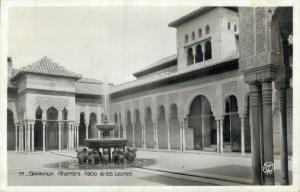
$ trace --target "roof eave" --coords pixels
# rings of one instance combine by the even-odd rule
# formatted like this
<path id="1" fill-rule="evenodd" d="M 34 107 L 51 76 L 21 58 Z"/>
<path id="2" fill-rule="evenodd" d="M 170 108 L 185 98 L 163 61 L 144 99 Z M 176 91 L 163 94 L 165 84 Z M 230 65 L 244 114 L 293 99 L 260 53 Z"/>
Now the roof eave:
<path id="1" fill-rule="evenodd" d="M 26 74 L 33 74 L 40 75 L 51 76 L 60 77 L 69 78 L 73 79 L 78 80 L 82 78 L 82 75 L 73 75 L 75 76 L 67 75 L 57 75 L 53 74 L 41 73 L 34 72 L 24 71 L 19 71 L 15 73 L 11 78 L 12 81 L 18 79 L 19 77 L 20 76 Z"/>
<path id="2" fill-rule="evenodd" d="M 140 77 L 144 75 L 146 75 L 159 70 L 162 69 L 169 68 L 167 67 L 173 66 L 172 64 L 170 64 L 178 60 L 177 59 L 177 58 L 171 60 L 156 66 L 153 66 L 153 67 L 138 71 L 132 74 L 136 77 Z M 175 67 L 175 65 L 176 65 L 178 64 L 174 64 Z"/>

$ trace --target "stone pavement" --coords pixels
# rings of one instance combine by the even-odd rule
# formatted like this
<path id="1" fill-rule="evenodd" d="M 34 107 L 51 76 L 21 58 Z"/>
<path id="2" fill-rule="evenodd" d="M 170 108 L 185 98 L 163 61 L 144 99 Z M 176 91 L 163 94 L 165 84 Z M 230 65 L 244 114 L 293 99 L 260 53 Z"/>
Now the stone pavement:
<path id="1" fill-rule="evenodd" d="M 137 153 L 137 159 L 143 159 L 146 165 L 142 168 L 143 170 L 156 171 L 172 174 L 176 173 L 185 176 L 193 176 L 200 177 L 206 179 L 214 179 L 216 184 L 221 184 L 224 182 L 230 182 L 238 184 L 251 184 L 251 155 L 245 155 L 243 156 L 237 153 L 228 153 L 220 154 L 213 152 L 201 152 L 189 151 L 185 152 L 171 151 L 147 151 L 140 149 Z M 276 184 L 280 184 L 280 162 L 279 157 L 275 157 L 275 176 Z M 56 151 L 52 153 L 75 157 L 76 153 L 73 151 Z M 290 181 L 292 181 L 292 161 L 293 160 L 289 159 L 289 169 Z"/>
<path id="2" fill-rule="evenodd" d="M 228 153 L 220 154 L 212 152 L 186 151 L 188 152 L 168 151 L 147 151 L 139 149 L 137 153 L 137 160 L 144 162 L 143 167 L 128 169 L 134 172 L 137 179 L 129 178 L 128 182 L 131 183 L 139 182 L 148 185 L 157 185 L 157 181 L 162 182 L 158 184 L 175 185 L 179 183 L 183 185 L 208 185 L 212 184 L 217 185 L 246 185 L 251 184 L 251 157 L 248 155 L 244 156 L 234 153 Z M 38 170 L 46 168 L 56 168 L 64 162 L 71 160 L 75 162 L 76 152 L 73 150 L 64 150 L 60 151 L 36 152 L 31 153 L 17 152 L 9 152 L 8 157 L 8 169 L 9 173 L 16 172 L 23 170 Z M 275 172 L 276 184 L 279 184 L 280 172 L 280 162 L 278 158 L 275 158 Z M 64 179 L 64 182 L 70 182 L 71 185 L 73 180 Z M 289 159 L 289 169 L 291 170 L 292 161 Z M 26 184 L 27 177 L 21 181 Z M 114 185 L 113 180 L 105 183 L 111 182 L 111 185 Z M 121 185 L 122 182 L 118 181 L 116 182 Z M 143 178 L 152 178 L 152 180 L 145 179 Z M 54 178 L 50 178 L 49 182 Z M 177 183 L 175 179 L 179 179 Z M 99 180 L 95 184 L 99 184 Z M 15 178 L 16 174 L 12 177 Z M 80 178 L 78 178 L 81 184 Z"/>

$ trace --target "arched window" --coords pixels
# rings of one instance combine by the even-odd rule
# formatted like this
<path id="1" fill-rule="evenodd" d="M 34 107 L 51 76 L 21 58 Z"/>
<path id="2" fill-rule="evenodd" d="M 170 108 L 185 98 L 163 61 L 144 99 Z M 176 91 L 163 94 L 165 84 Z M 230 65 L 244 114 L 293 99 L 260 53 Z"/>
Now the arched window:
<path id="1" fill-rule="evenodd" d="M 192 36 L 192 40 L 196 39 L 195 38 L 195 32 L 193 31 L 191 35 Z"/>
<path id="2" fill-rule="evenodd" d="M 198 30 L 198 37 L 202 37 L 202 29 L 200 27 Z"/>
<path id="3" fill-rule="evenodd" d="M 234 32 L 237 32 L 237 25 L 235 23 L 234 28 Z"/>
<path id="4" fill-rule="evenodd" d="M 209 41 L 208 40 L 205 44 L 205 60 L 211 59 L 212 57 L 212 53 L 211 42 Z"/>
<path id="5" fill-rule="evenodd" d="M 194 61 L 193 60 L 193 51 L 191 47 L 189 49 L 188 47 L 187 54 L 187 65 L 192 65 Z"/>
<path id="6" fill-rule="evenodd" d="M 209 25 L 206 25 L 205 29 L 205 33 L 208 34 L 210 33 L 210 29 Z"/>
<path id="7" fill-rule="evenodd" d="M 231 26 L 230 22 L 228 22 L 228 30 L 230 30 Z"/>
<path id="8" fill-rule="evenodd" d="M 200 44 L 196 46 L 196 52 L 195 61 L 196 63 L 204 61 L 203 60 L 203 55 L 202 48 L 201 44 Z"/>
<path id="9" fill-rule="evenodd" d="M 186 33 L 185 38 L 185 43 L 189 42 L 188 41 L 188 35 Z"/>

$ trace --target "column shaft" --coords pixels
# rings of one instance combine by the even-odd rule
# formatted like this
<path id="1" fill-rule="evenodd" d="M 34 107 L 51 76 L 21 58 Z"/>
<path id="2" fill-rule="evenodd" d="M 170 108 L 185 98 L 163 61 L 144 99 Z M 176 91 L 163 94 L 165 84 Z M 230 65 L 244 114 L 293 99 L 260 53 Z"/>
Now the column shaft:
<path id="1" fill-rule="evenodd" d="M 224 150 L 223 145 L 224 147 L 223 142 L 223 119 L 221 119 L 219 120 L 220 128 L 220 153 L 223 153 L 223 148 Z"/>
<path id="2" fill-rule="evenodd" d="M 186 150 L 185 141 L 185 133 L 184 120 L 181 122 L 180 122 L 181 136 L 182 148 L 181 146 L 183 152 L 184 151 Z"/>
<path id="3" fill-rule="evenodd" d="M 219 154 L 220 150 L 220 120 L 218 120 L 216 121 L 217 125 L 217 151 Z"/>
<path id="4" fill-rule="evenodd" d="M 15 124 L 15 151 L 19 150 L 18 149 L 18 126 L 19 125 Z"/>
<path id="5" fill-rule="evenodd" d="M 135 124 L 133 121 L 132 126 L 133 130 L 132 135 L 133 133 L 132 137 L 133 141 L 133 148 L 135 148 Z"/>
<path id="6" fill-rule="evenodd" d="M 180 134 L 179 132 L 180 140 L 180 151 L 183 151 L 183 140 L 182 137 L 183 139 L 182 134 L 183 134 L 182 131 L 182 125 L 181 124 L 183 123 L 179 122 L 179 128 Z"/>
<path id="7" fill-rule="evenodd" d="M 45 143 L 46 135 L 45 137 L 46 133 L 45 135 L 46 127 L 46 123 L 43 122 L 43 151 L 45 151 Z"/>
<path id="8" fill-rule="evenodd" d="M 90 138 L 88 136 L 88 125 L 86 125 L 86 139 Z"/>
<path id="9" fill-rule="evenodd" d="M 167 129 L 167 138 L 168 146 L 168 150 L 171 150 L 170 137 L 170 124 L 169 126 L 170 122 L 168 121 L 170 121 L 168 117 L 166 121 Z"/>
<path id="10" fill-rule="evenodd" d="M 79 124 L 77 127 L 77 147 L 79 147 Z M 100 138 L 100 137 L 99 136 L 99 138 Z"/>
<path id="11" fill-rule="evenodd" d="M 280 113 L 281 137 L 281 154 L 280 152 L 281 160 L 281 184 L 283 185 L 287 185 L 289 184 L 288 165 L 288 154 L 287 133 L 287 129 L 286 104 L 286 89 L 284 88 L 278 90 L 279 104 Z"/>
<path id="12" fill-rule="evenodd" d="M 244 131 L 245 127 L 245 118 L 243 117 L 241 117 L 241 151 L 242 155 L 245 155 L 245 129 Z"/>
<path id="13" fill-rule="evenodd" d="M 31 132 L 32 130 L 31 135 L 31 151 L 34 151 L 35 149 L 35 145 L 34 147 L 35 144 L 34 139 L 35 141 L 34 136 L 34 131 L 35 129 L 34 124 L 31 124 Z"/>
<path id="14" fill-rule="evenodd" d="M 58 140 L 58 145 L 60 151 L 62 147 L 61 144 L 61 132 L 62 128 L 61 130 L 62 126 L 62 122 L 57 123 L 59 124 L 58 137 L 59 137 Z"/>
<path id="15" fill-rule="evenodd" d="M 263 82 L 262 85 L 262 92 L 263 112 L 263 132 L 264 138 L 263 136 L 264 152 L 264 165 L 265 167 L 265 163 L 270 163 L 274 165 L 273 146 L 273 128 L 272 107 L 272 86 L 271 82 Z M 274 185 L 274 167 L 273 165 L 272 167 L 272 173 L 269 174 L 267 173 L 264 174 L 265 182 L 266 185 Z"/>
<path id="16" fill-rule="evenodd" d="M 158 132 L 157 134 L 158 130 L 157 132 L 158 126 L 157 120 L 154 124 L 154 138 L 155 136 L 154 141 L 155 145 L 155 149 L 159 149 L 158 144 Z"/>
<path id="17" fill-rule="evenodd" d="M 260 146 L 260 134 L 259 113 L 259 90 L 257 85 L 255 84 L 250 84 L 250 109 L 252 120 L 252 137 L 251 135 L 252 141 L 252 147 L 253 145 L 252 152 L 252 181 L 254 185 L 258 185 L 261 184 L 261 167 Z"/>
<path id="18" fill-rule="evenodd" d="M 27 131 L 27 139 L 26 137 L 27 143 L 27 151 L 30 151 L 30 124 L 28 123 L 26 123 Z"/>
<path id="19" fill-rule="evenodd" d="M 146 148 L 146 144 L 145 131 L 145 123 L 144 122 L 141 124 L 142 128 L 142 146 L 145 150 Z"/>

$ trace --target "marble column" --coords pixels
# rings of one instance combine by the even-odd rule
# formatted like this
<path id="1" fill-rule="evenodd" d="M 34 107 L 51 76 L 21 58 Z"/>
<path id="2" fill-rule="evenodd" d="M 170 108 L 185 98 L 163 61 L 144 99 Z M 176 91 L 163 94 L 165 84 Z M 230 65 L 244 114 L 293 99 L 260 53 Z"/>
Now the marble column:
<path id="1" fill-rule="evenodd" d="M 217 153 L 220 153 L 220 120 L 217 119 L 216 121 L 217 127 Z"/>
<path id="2" fill-rule="evenodd" d="M 272 83 L 267 81 L 262 83 L 262 93 L 263 113 L 263 132 L 264 158 L 264 165 L 265 167 L 265 163 L 269 163 L 273 165 L 271 172 L 272 173 L 266 173 L 264 174 L 265 184 L 268 185 L 274 185 L 274 166 L 273 145 L 273 128 L 272 107 Z"/>
<path id="3" fill-rule="evenodd" d="M 142 146 L 145 150 L 146 148 L 146 143 L 145 130 L 145 123 L 143 122 L 141 123 L 142 131 Z"/>
<path id="4" fill-rule="evenodd" d="M 46 138 L 46 121 L 41 122 L 43 123 L 43 151 L 45 151 L 45 147 L 46 141 L 45 142 Z"/>
<path id="5" fill-rule="evenodd" d="M 280 153 L 281 161 L 281 184 L 283 185 L 287 185 L 289 184 L 288 165 L 288 151 L 287 132 L 287 119 L 286 98 L 287 96 L 285 87 L 278 89 L 279 107 L 280 122 L 281 140 L 281 149 Z"/>
<path id="6" fill-rule="evenodd" d="M 90 138 L 88 136 L 88 123 L 86 126 L 86 139 Z"/>
<path id="7" fill-rule="evenodd" d="M 118 138 L 121 138 L 121 134 L 120 129 L 121 125 L 119 124 L 117 124 L 118 136 Z"/>
<path id="8" fill-rule="evenodd" d="M 245 117 L 243 116 L 240 117 L 241 123 L 241 151 L 242 155 L 245 155 Z"/>
<path id="9" fill-rule="evenodd" d="M 27 130 L 26 131 L 26 139 L 27 143 L 26 141 L 27 144 L 26 147 L 27 145 L 26 150 L 26 151 L 30 151 L 30 127 L 31 127 L 30 123 L 26 122 L 26 126 Z"/>
<path id="10" fill-rule="evenodd" d="M 220 137 L 219 135 L 220 139 L 220 153 L 223 153 L 224 149 L 223 138 L 224 138 L 223 135 L 223 124 L 224 120 L 222 119 L 219 120 L 220 128 Z"/>
<path id="11" fill-rule="evenodd" d="M 167 132 L 167 138 L 168 146 L 168 150 L 171 150 L 170 137 L 170 121 L 169 123 L 170 120 L 167 116 L 166 120 Z"/>
<path id="12" fill-rule="evenodd" d="M 19 133 L 19 137 L 17 138 L 19 138 L 18 149 L 20 151 L 22 151 L 22 133 L 23 125 L 20 121 L 19 127 L 19 131 L 18 129 Z"/>
<path id="13" fill-rule="evenodd" d="M 59 127 L 58 132 L 58 147 L 60 151 L 62 147 L 61 138 L 62 127 L 63 123 L 60 121 L 58 123 Z"/>
<path id="14" fill-rule="evenodd" d="M 186 150 L 185 143 L 185 132 L 184 121 L 183 119 L 180 123 L 181 137 L 181 150 L 184 151 Z"/>
<path id="15" fill-rule="evenodd" d="M 69 121 L 68 128 L 68 148 L 70 151 L 71 147 L 71 124 Z"/>
<path id="16" fill-rule="evenodd" d="M 250 111 L 252 119 L 252 128 L 251 126 L 252 132 L 252 136 L 251 134 L 253 148 L 252 149 L 252 181 L 254 185 L 258 185 L 261 184 L 261 167 L 260 146 L 260 133 L 259 112 L 259 89 L 257 84 L 251 83 L 250 86 L 250 91 L 249 95 L 250 101 Z"/>
<path id="17" fill-rule="evenodd" d="M 28 123 L 24 122 L 24 129 L 23 133 L 24 137 L 23 135 L 24 143 L 24 147 L 23 147 L 25 152 L 26 151 L 28 150 L 27 146 L 28 146 L 27 142 L 28 142 L 27 134 L 28 130 L 26 129 L 28 129 L 27 124 Z"/>
<path id="18" fill-rule="evenodd" d="M 132 140 L 133 144 L 133 148 L 135 148 L 135 123 L 132 123 L 132 129 L 133 127 L 132 136 L 133 142 Z M 133 120 L 132 122 L 134 122 Z"/>
<path id="19" fill-rule="evenodd" d="M 15 151 L 19 150 L 18 149 L 18 124 L 16 123 L 14 124 L 15 130 Z"/>
<path id="20" fill-rule="evenodd" d="M 77 126 L 77 131 L 76 129 L 77 133 L 77 138 L 76 136 L 77 142 L 77 147 L 79 147 L 79 123 Z"/>
<path id="21" fill-rule="evenodd" d="M 158 124 L 156 120 L 154 123 L 154 148 L 158 150 L 159 149 L 158 144 L 158 133 L 157 135 Z"/>
<path id="22" fill-rule="evenodd" d="M 35 145 L 34 147 L 35 143 L 34 140 L 35 142 L 34 136 L 35 128 L 34 123 L 29 124 L 31 125 L 31 151 L 35 151 Z"/>
<path id="23" fill-rule="evenodd" d="M 72 122 L 70 131 L 71 137 L 71 141 L 70 139 L 71 145 L 71 149 L 75 148 L 74 147 L 74 125 Z"/>

